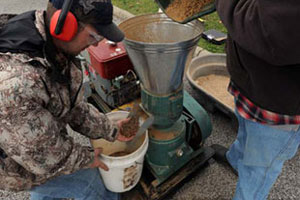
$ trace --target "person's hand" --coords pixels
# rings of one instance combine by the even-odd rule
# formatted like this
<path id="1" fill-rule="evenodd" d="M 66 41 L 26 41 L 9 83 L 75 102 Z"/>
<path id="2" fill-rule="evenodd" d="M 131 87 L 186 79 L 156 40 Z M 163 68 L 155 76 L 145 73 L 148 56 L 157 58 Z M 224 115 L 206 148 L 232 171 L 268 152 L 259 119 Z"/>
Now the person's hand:
<path id="1" fill-rule="evenodd" d="M 99 157 L 103 150 L 102 148 L 95 148 L 94 151 L 94 158 L 93 162 L 90 166 L 90 168 L 97 168 L 99 167 L 106 171 L 110 170 L 109 169 L 106 164 L 103 163 L 99 158 Z"/>
<path id="2" fill-rule="evenodd" d="M 120 120 L 117 123 L 117 127 L 118 125 L 119 130 L 117 138 L 117 140 L 124 142 L 132 140 L 135 137 L 137 130 L 138 132 L 139 124 L 138 118 L 132 117 L 133 118 L 128 118 Z"/>

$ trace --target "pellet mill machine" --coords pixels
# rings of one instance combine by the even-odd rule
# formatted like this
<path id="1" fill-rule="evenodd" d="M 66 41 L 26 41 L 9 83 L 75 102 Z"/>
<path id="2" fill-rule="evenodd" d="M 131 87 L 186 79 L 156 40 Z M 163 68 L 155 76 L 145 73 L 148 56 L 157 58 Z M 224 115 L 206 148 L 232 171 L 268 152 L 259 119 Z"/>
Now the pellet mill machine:
<path id="1" fill-rule="evenodd" d="M 154 117 L 154 123 L 149 129 L 149 147 L 146 155 L 144 171 L 138 187 L 145 193 L 138 198 L 143 199 L 161 199 L 206 163 L 213 156 L 214 152 L 211 148 L 202 145 L 213 129 L 208 115 L 202 107 L 183 87 L 183 78 L 186 67 L 190 62 L 204 28 L 202 23 L 196 20 L 185 24 L 176 23 L 162 13 L 137 16 L 124 21 L 119 26 L 125 34 L 124 44 L 126 51 L 121 46 L 109 46 L 111 53 L 106 55 L 114 58 L 109 61 L 114 64 L 107 66 L 112 72 L 117 72 L 114 77 L 103 77 L 101 70 L 97 67 L 99 60 L 95 59 L 99 54 L 97 48 L 102 48 L 101 44 L 88 50 L 92 61 L 89 71 L 92 86 L 97 96 L 94 100 L 104 112 L 109 112 L 102 104 L 107 104 L 106 108 L 113 109 L 121 105 L 113 103 L 108 94 L 113 94 L 112 90 L 118 88 L 124 101 L 118 103 L 125 104 L 134 99 L 140 99 L 140 105 L 145 114 Z M 122 89 L 127 85 L 128 90 Z M 138 199 L 136 196 L 130 199 Z"/>

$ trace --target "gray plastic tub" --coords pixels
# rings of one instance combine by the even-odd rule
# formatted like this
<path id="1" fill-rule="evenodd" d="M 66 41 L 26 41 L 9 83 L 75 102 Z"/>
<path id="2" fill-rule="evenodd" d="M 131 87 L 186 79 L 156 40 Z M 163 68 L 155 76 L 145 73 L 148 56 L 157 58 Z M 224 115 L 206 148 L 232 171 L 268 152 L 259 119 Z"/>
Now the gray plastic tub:
<path id="1" fill-rule="evenodd" d="M 227 92 L 227 88 L 229 81 L 226 85 L 222 85 L 222 90 L 219 89 L 213 92 L 216 94 L 214 94 L 197 83 L 197 80 L 202 76 L 215 75 L 219 75 L 226 76 L 229 80 L 229 75 L 226 66 L 226 54 L 209 54 L 205 55 L 199 56 L 193 59 L 188 67 L 186 74 L 187 79 L 194 88 L 199 91 L 200 100 L 199 98 L 198 100 L 205 108 L 211 112 L 215 111 L 215 107 L 231 117 L 234 116 L 234 101 L 232 96 Z M 225 93 L 228 96 L 221 96 Z M 220 92 L 222 95 L 219 95 Z M 213 85 L 212 88 L 213 90 Z"/>

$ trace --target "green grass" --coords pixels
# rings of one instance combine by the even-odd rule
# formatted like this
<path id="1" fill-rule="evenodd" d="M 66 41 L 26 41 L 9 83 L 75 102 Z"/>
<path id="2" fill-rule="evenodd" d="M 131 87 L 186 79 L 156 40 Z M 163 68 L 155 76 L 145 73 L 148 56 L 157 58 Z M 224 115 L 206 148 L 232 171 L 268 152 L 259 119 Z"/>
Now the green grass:
<path id="1" fill-rule="evenodd" d="M 224 33 L 228 33 L 226 29 L 220 20 L 219 17 L 216 12 L 213 13 L 203 17 L 204 22 L 205 30 L 215 29 Z M 220 45 L 216 45 L 209 42 L 204 39 L 201 39 L 199 42 L 199 46 L 211 52 L 216 53 L 224 53 L 224 50 L 225 44 Z"/>
<path id="2" fill-rule="evenodd" d="M 129 12 L 135 15 L 137 15 L 149 13 L 155 13 L 158 11 L 158 7 L 154 0 L 112 0 L 112 3 L 116 6 Z M 216 12 L 215 12 L 211 14 L 203 17 L 204 22 L 205 30 L 214 29 L 215 29 L 224 33 L 227 33 L 226 29 L 221 22 Z M 209 42 L 203 39 L 201 39 L 199 43 L 199 46 L 211 52 L 216 53 L 224 53 L 224 44 L 220 45 L 216 45 Z"/>
<path id="3" fill-rule="evenodd" d="M 154 13 L 158 11 L 158 7 L 154 1 L 155 0 L 112 0 L 113 5 L 114 5 L 122 9 L 126 10 L 131 13 L 135 15 L 151 13 Z"/>

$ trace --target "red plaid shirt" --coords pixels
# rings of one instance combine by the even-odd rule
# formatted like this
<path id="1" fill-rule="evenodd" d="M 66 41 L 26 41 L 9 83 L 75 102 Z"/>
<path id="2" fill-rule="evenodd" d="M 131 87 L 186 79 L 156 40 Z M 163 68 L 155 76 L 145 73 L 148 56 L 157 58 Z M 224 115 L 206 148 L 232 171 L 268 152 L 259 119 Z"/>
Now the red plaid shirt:
<path id="1" fill-rule="evenodd" d="M 290 115 L 284 115 L 272 112 L 259 107 L 252 102 L 240 93 L 238 89 L 235 86 L 233 82 L 230 82 L 229 86 L 228 87 L 228 91 L 235 97 L 236 101 L 236 108 L 239 114 L 246 119 L 250 120 L 264 124 L 275 125 L 297 124 L 300 124 L 300 115 L 288 116 Z"/>

